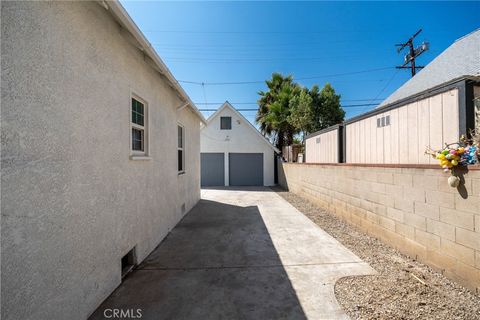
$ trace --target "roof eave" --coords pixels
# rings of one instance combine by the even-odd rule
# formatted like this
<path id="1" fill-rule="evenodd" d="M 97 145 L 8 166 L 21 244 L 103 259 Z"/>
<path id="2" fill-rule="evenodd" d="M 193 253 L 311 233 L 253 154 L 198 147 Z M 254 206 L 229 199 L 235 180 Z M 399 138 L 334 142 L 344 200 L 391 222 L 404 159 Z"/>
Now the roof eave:
<path id="1" fill-rule="evenodd" d="M 169 81 L 172 86 L 186 102 L 193 113 L 199 117 L 202 123 L 206 124 L 206 119 L 191 100 L 190 98 L 179 84 L 168 68 L 158 55 L 154 49 L 120 3 L 119 1 L 113 0 L 107 1 L 99 1 L 104 7 L 107 6 L 107 10 L 111 12 L 119 21 L 131 34 L 138 42 L 141 46 L 140 50 L 144 51 L 153 61 L 158 68 L 158 71 Z"/>

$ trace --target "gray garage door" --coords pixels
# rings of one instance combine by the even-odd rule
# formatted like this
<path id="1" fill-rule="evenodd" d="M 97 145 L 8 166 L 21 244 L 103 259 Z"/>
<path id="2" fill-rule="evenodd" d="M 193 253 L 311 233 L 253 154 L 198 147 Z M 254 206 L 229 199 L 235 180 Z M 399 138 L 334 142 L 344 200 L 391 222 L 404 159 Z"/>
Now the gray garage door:
<path id="1" fill-rule="evenodd" d="M 263 186 L 263 153 L 229 153 L 229 182 L 230 186 Z"/>
<path id="2" fill-rule="evenodd" d="M 224 177 L 224 153 L 201 153 L 201 186 L 225 186 Z"/>

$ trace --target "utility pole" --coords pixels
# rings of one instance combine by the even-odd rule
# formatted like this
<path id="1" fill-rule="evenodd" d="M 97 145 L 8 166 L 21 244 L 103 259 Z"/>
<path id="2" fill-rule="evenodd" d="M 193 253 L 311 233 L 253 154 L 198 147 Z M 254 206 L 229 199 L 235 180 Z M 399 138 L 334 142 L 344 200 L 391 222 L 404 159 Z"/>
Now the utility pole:
<path id="1" fill-rule="evenodd" d="M 404 43 L 394 45 L 398 47 L 397 52 L 400 53 L 404 48 L 408 47 L 409 51 L 404 57 L 404 65 L 395 67 L 398 69 L 411 69 L 411 73 L 412 77 L 416 75 L 416 70 L 424 67 L 422 66 L 416 66 L 415 61 L 416 58 L 429 49 L 429 42 L 424 42 L 419 46 L 415 48 L 413 41 L 418 34 L 422 32 L 422 29 L 420 29 Z"/>

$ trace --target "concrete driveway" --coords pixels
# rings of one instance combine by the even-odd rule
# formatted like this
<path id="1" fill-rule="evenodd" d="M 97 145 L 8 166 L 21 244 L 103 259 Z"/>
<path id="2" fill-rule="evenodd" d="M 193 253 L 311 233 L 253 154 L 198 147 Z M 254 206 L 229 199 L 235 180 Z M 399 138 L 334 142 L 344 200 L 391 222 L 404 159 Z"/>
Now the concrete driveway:
<path id="1" fill-rule="evenodd" d="M 208 189 L 202 190 L 202 199 L 172 231 L 162 243 L 123 283 L 99 308 L 90 319 L 104 319 L 103 312 L 106 308 L 142 309 L 142 319 L 341 319 L 347 317 L 336 301 L 334 294 L 334 283 L 343 276 L 375 274 L 374 270 L 274 192 L 267 188 L 253 188 L 229 189 L 220 190 Z"/>

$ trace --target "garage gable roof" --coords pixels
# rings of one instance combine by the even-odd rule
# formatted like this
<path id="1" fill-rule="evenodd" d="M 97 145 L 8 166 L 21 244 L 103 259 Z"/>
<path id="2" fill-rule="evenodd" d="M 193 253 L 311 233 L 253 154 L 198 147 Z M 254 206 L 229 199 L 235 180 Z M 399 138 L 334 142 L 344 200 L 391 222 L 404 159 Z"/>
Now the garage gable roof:
<path id="1" fill-rule="evenodd" d="M 250 129 L 254 131 L 256 135 L 277 153 L 281 153 L 280 152 L 276 147 L 271 144 L 269 140 L 260 133 L 250 122 L 227 101 L 225 101 L 222 106 L 213 113 L 207 120 L 207 127 L 213 120 L 213 119 L 220 115 L 223 110 L 227 108 L 231 110 L 235 115 L 244 120 L 244 121 Z"/>
<path id="2" fill-rule="evenodd" d="M 382 108 L 430 89 L 452 81 L 452 80 L 471 76 L 476 77 L 480 76 L 480 29 L 478 29 L 458 39 L 413 77 L 399 88 L 380 104 L 377 108 Z"/>

